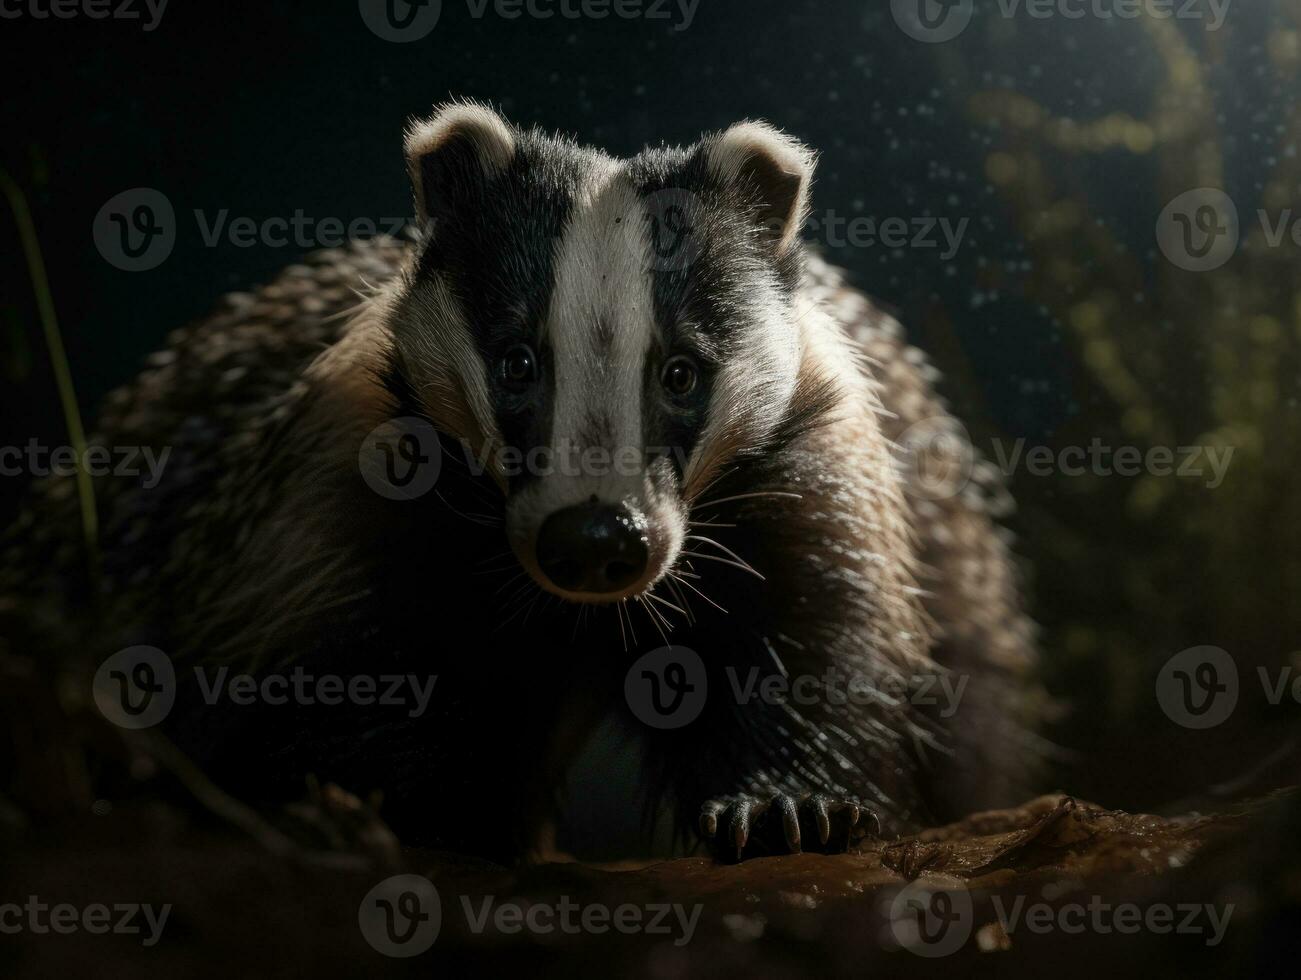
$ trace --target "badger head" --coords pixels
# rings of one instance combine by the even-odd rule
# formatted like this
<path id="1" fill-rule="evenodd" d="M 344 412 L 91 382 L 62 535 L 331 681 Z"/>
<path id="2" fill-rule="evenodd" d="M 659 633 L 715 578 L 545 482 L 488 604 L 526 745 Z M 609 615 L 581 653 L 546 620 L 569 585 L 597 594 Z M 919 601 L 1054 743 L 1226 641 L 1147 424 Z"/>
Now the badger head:
<path id="1" fill-rule="evenodd" d="M 505 494 L 503 522 L 517 560 L 544 589 L 577 602 L 612 602 L 647 592 L 674 566 L 687 538 L 691 504 L 739 457 L 764 447 L 789 414 L 802 362 L 797 303 L 802 258 L 798 232 L 806 213 L 813 155 L 796 141 L 764 123 L 742 122 L 689 148 L 659 148 L 622 161 L 564 139 L 513 128 L 485 106 L 455 102 L 408 129 L 406 157 L 424 233 L 417 257 L 388 315 L 397 358 L 435 427 L 473 446 Z"/>

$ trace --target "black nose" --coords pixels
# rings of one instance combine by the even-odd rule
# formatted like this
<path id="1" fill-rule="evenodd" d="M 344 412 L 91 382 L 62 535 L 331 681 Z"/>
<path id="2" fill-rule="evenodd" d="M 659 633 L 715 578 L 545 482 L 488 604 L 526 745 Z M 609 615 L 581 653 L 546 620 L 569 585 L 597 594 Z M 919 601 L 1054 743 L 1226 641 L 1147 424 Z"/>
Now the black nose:
<path id="1" fill-rule="evenodd" d="M 542 524 L 537 538 L 537 560 L 543 572 L 556 586 L 571 592 L 607 593 L 621 591 L 638 580 L 645 572 L 648 556 L 645 536 L 627 507 L 588 503 L 565 508 L 550 515 Z"/>

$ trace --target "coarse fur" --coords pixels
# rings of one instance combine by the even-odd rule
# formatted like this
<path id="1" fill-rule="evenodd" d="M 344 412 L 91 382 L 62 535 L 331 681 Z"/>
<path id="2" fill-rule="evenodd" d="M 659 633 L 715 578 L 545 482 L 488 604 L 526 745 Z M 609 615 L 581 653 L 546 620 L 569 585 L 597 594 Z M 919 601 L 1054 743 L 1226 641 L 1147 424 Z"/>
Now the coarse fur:
<path id="1" fill-rule="evenodd" d="M 934 374 L 895 323 L 800 243 L 814 156 L 793 139 L 762 123 L 743 123 L 687 149 L 657 148 L 623 162 L 559 137 L 512 128 L 486 106 L 455 102 L 410 129 L 405 147 L 421 228 L 414 244 L 382 238 L 312 255 L 255 293 L 229 296 L 214 316 L 174 334 L 136 382 L 107 399 L 95 443 L 171 450 L 158 487 L 109 476 L 96 481 L 103 536 L 93 577 L 77 540 L 73 480 L 49 478 L 11 532 L 0 612 L 30 634 L 51 618 L 77 624 L 76 653 L 93 663 L 130 644 L 153 644 L 181 664 L 265 674 L 304 665 L 314 674 L 438 676 L 424 715 L 379 705 L 207 704 L 185 683 L 166 728 L 221 784 L 257 801 L 292 797 L 308 773 L 359 792 L 383 790 L 386 816 L 405 839 L 506 859 L 528 853 L 555 812 L 564 771 L 596 724 L 613 711 L 625 713 L 624 678 L 639 655 L 670 643 L 694 650 L 706 667 L 709 694 L 701 715 L 682 727 L 646 731 L 643 775 L 647 810 L 671 809 L 680 830 L 724 820 L 722 852 L 761 853 L 783 844 L 763 815 L 800 807 L 784 843 L 816 847 L 808 814 L 875 812 L 889 831 L 1008 802 L 1027 790 L 1037 752 L 1032 731 L 1043 700 L 1033 682 L 1034 645 L 1007 545 L 992 516 L 1002 488 L 959 438 L 927 444 L 964 478 L 941 494 L 919 469 L 911 435 L 931 427 L 958 432 L 933 390 Z M 643 577 L 622 593 L 597 597 L 556 587 L 535 560 L 537 529 L 551 512 L 599 499 L 628 508 L 650 550 Z M 436 430 L 441 469 L 432 490 L 413 499 L 390 499 L 363 479 L 365 448 L 395 420 Z M 632 467 L 542 471 L 509 463 L 535 448 L 631 452 Z M 750 674 L 806 679 L 804 699 L 738 699 L 732 692 Z M 524 342 L 537 357 L 540 380 L 521 392 L 501 386 L 501 357 Z M 947 717 L 916 694 L 918 679 L 965 678 L 958 708 Z M 663 395 L 661 366 L 676 355 L 690 356 L 700 378 L 688 399 Z M 838 698 L 848 680 L 875 697 Z"/>

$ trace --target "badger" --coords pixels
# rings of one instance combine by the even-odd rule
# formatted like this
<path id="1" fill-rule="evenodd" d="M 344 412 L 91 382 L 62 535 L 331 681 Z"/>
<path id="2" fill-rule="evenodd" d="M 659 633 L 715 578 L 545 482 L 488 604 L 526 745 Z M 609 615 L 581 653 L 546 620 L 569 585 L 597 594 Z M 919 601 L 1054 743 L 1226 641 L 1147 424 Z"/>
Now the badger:
<path id="1" fill-rule="evenodd" d="M 1016 565 L 997 519 L 1005 494 L 934 391 L 935 372 L 894 321 L 802 242 L 815 155 L 767 122 L 744 121 L 686 148 L 661 146 L 621 160 L 563 137 L 512 126 L 487 105 L 456 100 L 408 127 L 404 150 L 418 218 L 413 233 L 314 253 L 256 292 L 227 296 L 215 315 L 173 334 L 135 382 L 108 397 L 94 443 L 169 452 L 158 485 L 97 477 L 100 534 L 93 564 L 85 562 L 73 479 L 46 479 L 9 535 L 3 608 L 36 635 L 56 621 L 82 657 L 147 645 L 211 678 L 233 668 L 261 678 L 294 668 L 337 677 L 436 677 L 427 711 L 395 711 L 375 697 L 348 704 L 211 702 L 211 684 L 183 683 L 163 729 L 221 785 L 257 802 L 290 798 L 306 776 L 383 795 L 383 815 L 405 840 L 507 861 L 529 856 L 562 811 L 565 772 L 603 718 L 630 718 L 640 733 L 637 806 L 704 840 L 718 858 L 843 849 L 866 834 L 896 832 L 1016 799 L 1033 781 L 1039 708 L 1033 627 L 1022 606 Z M 689 721 L 663 725 L 632 718 L 629 691 L 642 674 L 662 698 L 703 692 Z M 646 667 L 692 656 L 693 684 Z M 942 711 L 927 686 L 951 681 L 962 700 Z M 961 477 L 935 492 L 935 460 Z M 915 432 L 944 433 L 917 448 Z"/>

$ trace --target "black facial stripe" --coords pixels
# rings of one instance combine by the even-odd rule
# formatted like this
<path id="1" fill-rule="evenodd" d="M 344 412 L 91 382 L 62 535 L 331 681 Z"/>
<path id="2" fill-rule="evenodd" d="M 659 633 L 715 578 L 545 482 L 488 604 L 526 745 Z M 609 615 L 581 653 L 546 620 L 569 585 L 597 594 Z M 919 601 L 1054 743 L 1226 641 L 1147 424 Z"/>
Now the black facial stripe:
<path id="1" fill-rule="evenodd" d="M 667 455 L 679 480 L 684 476 L 685 463 L 695 449 L 705 422 L 712 392 L 715 373 L 711 365 L 698 361 L 701 370 L 696 389 L 685 399 L 674 399 L 664 391 L 661 377 L 663 361 L 653 353 L 647 361 L 643 388 L 647 392 L 643 412 L 643 444 L 646 448 L 648 465 L 658 456 Z"/>
<path id="2" fill-rule="evenodd" d="M 764 312 L 756 308 L 754 282 L 777 271 L 749 223 L 745 208 L 720 186 L 707 169 L 702 152 L 677 149 L 658 149 L 646 151 L 629 162 L 629 173 L 643 200 L 655 202 L 676 191 L 686 191 L 673 200 L 690 208 L 684 219 L 693 239 L 688 248 L 689 261 L 660 263 L 651 274 L 655 318 L 659 328 L 660 349 L 647 369 L 647 391 L 651 393 L 644 422 L 648 447 L 659 446 L 678 450 L 670 454 L 680 478 L 684 459 L 694 450 L 705 422 L 719 367 L 732 358 L 743 357 L 743 333 Z M 667 358 L 678 353 L 691 354 L 701 371 L 697 389 L 684 406 L 665 397 L 658 372 Z"/>
<path id="3" fill-rule="evenodd" d="M 496 409 L 496 419 L 506 445 L 523 453 L 548 444 L 555 371 L 550 351 L 541 348 L 538 336 L 554 290 L 557 245 L 569 222 L 577 189 L 601 157 L 594 151 L 535 133 L 516 133 L 516 153 L 506 171 L 489 177 L 468 150 L 439 161 L 436 172 L 425 174 L 427 187 L 445 188 L 444 194 L 430 193 L 428 204 L 433 222 L 431 240 L 420 258 L 419 275 L 442 275 L 465 312 L 476 346 L 485 364 Z M 504 389 L 500 382 L 499 361 L 517 343 L 529 343 L 539 360 L 542 379 L 526 397 Z M 519 467 L 511 483 L 528 480 L 528 467 Z"/>
<path id="4" fill-rule="evenodd" d="M 689 209 L 683 217 L 690 240 L 680 254 L 682 261 L 659 262 L 651 274 L 655 318 L 662 331 L 672 332 L 680 322 L 689 321 L 722 341 L 732 321 L 724 315 L 727 298 L 715 288 L 723 278 L 719 266 L 720 252 L 714 240 L 719 224 L 727 224 L 719 208 L 710 209 L 710 199 L 716 197 L 700 158 L 683 150 L 652 150 L 637 156 L 629 165 L 630 176 L 643 200 L 652 201 L 677 191 L 686 191 L 673 202 Z"/>
<path id="5" fill-rule="evenodd" d="M 661 202 L 675 191 L 684 193 L 668 200 L 692 206 L 686 221 L 694 240 L 683 263 L 669 262 L 654 272 L 654 291 L 657 316 L 664 325 L 685 318 L 708 330 L 721 343 L 725 343 L 739 313 L 749 305 L 755 280 L 760 276 L 771 276 L 782 290 L 792 295 L 798 287 L 802 273 L 800 249 L 792 249 L 786 258 L 776 260 L 755 228 L 751 206 L 741 195 L 741 188 L 723 188 L 705 164 L 706 143 L 691 150 L 677 149 L 647 150 L 629 162 L 629 173 L 642 198 Z"/>
<path id="6" fill-rule="evenodd" d="M 520 329 L 534 331 L 549 304 L 554 275 L 555 242 L 562 234 L 572 209 L 574 190 L 585 168 L 579 162 L 591 154 L 573 147 L 570 159 L 556 151 L 564 144 L 555 144 L 542 153 L 535 145 L 537 138 L 522 133 L 512 162 L 505 172 L 489 177 L 474 163 L 468 173 L 447 181 L 451 188 L 442 200 L 429 202 L 434 222 L 431 241 L 421 258 L 421 273 L 442 273 L 468 314 L 476 340 L 485 353 L 499 354 L 496 348 L 521 338 Z"/>

